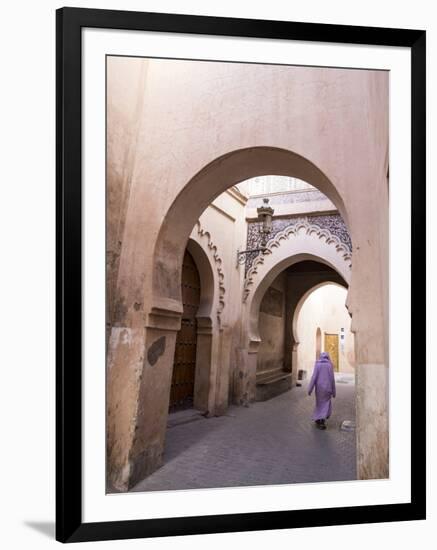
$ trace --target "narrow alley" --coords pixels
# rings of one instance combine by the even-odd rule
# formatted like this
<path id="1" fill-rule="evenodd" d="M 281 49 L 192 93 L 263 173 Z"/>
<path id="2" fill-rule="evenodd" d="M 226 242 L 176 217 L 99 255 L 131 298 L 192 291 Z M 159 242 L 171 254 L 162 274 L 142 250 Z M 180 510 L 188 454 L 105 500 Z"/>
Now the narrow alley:
<path id="1" fill-rule="evenodd" d="M 355 432 L 340 430 L 343 420 L 355 421 L 355 388 L 353 375 L 336 374 L 337 396 L 333 401 L 333 412 L 326 431 L 319 431 L 310 419 L 315 396 L 307 397 L 307 381 L 292 390 L 267 401 L 255 403 L 249 407 L 230 407 L 226 415 L 207 419 L 194 409 L 178 412 L 169 416 L 163 466 L 134 487 L 132 491 L 148 491 L 202 488 L 320 482 L 356 479 L 356 457 Z"/>

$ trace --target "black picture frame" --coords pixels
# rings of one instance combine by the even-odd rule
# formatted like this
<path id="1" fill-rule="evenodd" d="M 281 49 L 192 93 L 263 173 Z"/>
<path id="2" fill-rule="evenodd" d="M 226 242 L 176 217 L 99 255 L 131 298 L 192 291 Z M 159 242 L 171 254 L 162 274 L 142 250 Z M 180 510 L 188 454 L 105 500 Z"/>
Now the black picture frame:
<path id="1" fill-rule="evenodd" d="M 426 519 L 425 393 L 425 125 L 425 68 L 426 34 L 424 30 L 415 30 L 197 16 L 72 8 L 61 8 L 56 15 L 57 165 L 56 169 L 57 187 L 57 311 L 56 452 L 56 539 L 62 542 L 88 541 L 276 529 L 301 527 L 400 521 Z M 395 504 L 191 517 L 82 523 L 82 453 L 81 412 L 82 294 L 81 131 L 81 31 L 84 27 L 227 36 L 404 47 L 411 48 L 411 89 L 412 267 L 412 327 L 411 340 L 414 344 L 414 375 L 411 379 L 412 414 L 411 477 L 411 503 Z"/>

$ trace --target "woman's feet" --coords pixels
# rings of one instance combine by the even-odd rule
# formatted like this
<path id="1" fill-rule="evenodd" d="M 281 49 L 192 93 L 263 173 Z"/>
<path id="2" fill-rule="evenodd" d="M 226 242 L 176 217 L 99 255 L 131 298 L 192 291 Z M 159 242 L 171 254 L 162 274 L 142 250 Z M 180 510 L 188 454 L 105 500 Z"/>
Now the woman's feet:
<path id="1" fill-rule="evenodd" d="M 326 430 L 326 428 L 327 428 L 325 423 L 325 419 L 319 419 L 315 421 L 316 423 L 317 428 L 321 430 Z"/>

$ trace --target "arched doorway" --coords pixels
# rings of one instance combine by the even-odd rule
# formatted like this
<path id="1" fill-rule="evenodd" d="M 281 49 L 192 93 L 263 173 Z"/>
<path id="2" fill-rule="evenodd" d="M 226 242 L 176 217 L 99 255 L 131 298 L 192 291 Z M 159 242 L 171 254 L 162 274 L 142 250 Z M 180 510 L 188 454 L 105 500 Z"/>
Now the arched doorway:
<path id="1" fill-rule="evenodd" d="M 202 169 L 188 182 L 170 206 L 160 228 L 153 255 L 153 298 L 152 307 L 158 307 L 163 298 L 180 301 L 180 277 L 184 246 L 198 218 L 212 200 L 229 188 L 242 181 L 258 176 L 274 174 L 299 178 L 316 187 L 330 199 L 342 216 L 347 226 L 349 226 L 348 215 L 343 201 L 336 187 L 321 170 L 308 159 L 291 151 L 275 147 L 260 146 L 235 150 L 214 160 Z"/>
<path id="2" fill-rule="evenodd" d="M 167 330 L 169 318 L 179 319 L 181 307 L 181 288 L 180 284 L 184 244 L 201 214 L 216 197 L 234 185 L 253 177 L 272 174 L 293 177 L 308 182 L 328 197 L 348 225 L 348 218 L 344 203 L 334 184 L 317 166 L 308 159 L 292 151 L 276 147 L 257 146 L 232 151 L 212 161 L 189 180 L 168 209 L 156 240 L 153 253 L 150 310 L 149 317 L 154 323 L 149 327 L 158 330 Z M 340 264 L 340 269 L 350 270 L 350 251 L 334 236 L 325 230 L 315 230 L 312 225 L 303 223 L 295 226 L 292 234 L 300 238 L 295 240 L 289 232 L 278 239 L 289 239 L 291 252 L 282 253 L 283 269 L 289 265 L 289 256 L 297 255 L 293 262 L 319 255 L 320 247 L 326 255 L 326 264 Z M 236 360 L 237 366 L 234 370 L 232 398 L 235 403 L 242 404 L 255 400 L 255 368 L 247 358 L 248 330 L 247 320 L 252 325 L 253 316 L 251 312 L 248 319 L 242 320 L 241 343 Z M 225 410 L 228 397 L 222 392 L 220 399 L 213 404 L 213 410 Z M 253 268 L 246 282 L 250 287 L 253 277 Z M 222 373 L 217 372 L 216 381 L 224 379 Z M 260 297 L 257 305 L 256 318 L 259 312 Z M 280 243 L 274 243 L 272 248 L 277 249 Z"/>
<path id="3" fill-rule="evenodd" d="M 188 183 L 169 208 L 160 227 L 152 254 L 151 275 L 147 281 L 146 297 L 147 321 L 146 349 L 150 349 L 163 338 L 168 338 L 169 351 L 173 351 L 176 340 L 176 328 L 180 322 L 182 310 L 181 291 L 182 265 L 186 239 L 196 224 L 196 220 L 211 200 L 232 184 L 254 175 L 276 173 L 308 179 L 320 189 L 324 185 L 327 195 L 341 213 L 344 207 L 331 183 L 311 162 L 288 151 L 260 147 L 237 152 L 211 164 L 199 173 Z M 232 397 L 237 404 L 245 405 L 255 400 L 256 388 L 256 355 L 260 340 L 256 321 L 262 296 L 269 284 L 280 271 L 299 261 L 316 260 L 334 268 L 349 281 L 351 264 L 351 251 L 327 230 L 315 227 L 310 223 L 296 223 L 291 231 L 287 230 L 277 235 L 264 255 L 252 266 L 245 285 L 244 294 L 248 289 L 252 296 L 243 308 L 240 339 L 241 345 L 236 351 Z M 165 357 L 160 362 L 167 370 L 145 372 L 159 384 L 159 392 L 152 397 L 156 407 L 154 431 L 160 431 L 159 438 L 153 440 L 158 458 L 148 461 L 147 468 L 155 469 L 161 464 L 164 439 L 166 417 L 160 413 L 162 404 L 168 403 L 170 391 L 167 374 L 172 371 Z M 210 389 L 221 385 L 224 389 L 227 383 L 225 373 L 220 372 L 221 361 L 217 361 L 215 371 L 209 378 Z M 259 293 L 254 292 L 256 275 L 264 273 L 268 270 L 266 280 L 259 283 Z M 143 418 L 137 417 L 137 423 L 151 425 L 150 416 Z M 222 390 L 219 405 L 224 410 L 227 397 Z M 141 383 L 144 396 L 148 391 L 147 380 L 143 378 Z M 217 405 L 215 397 L 211 401 L 215 412 Z M 312 177 L 305 176 L 307 168 Z M 145 465 L 141 464 L 141 471 L 146 471 Z M 282 246 L 282 241 L 287 241 L 287 247 Z M 277 168 L 271 168 L 277 160 Z M 142 443 L 138 438 L 138 449 Z M 218 395 L 214 388 L 213 394 Z"/>
<path id="4" fill-rule="evenodd" d="M 186 249 L 183 260 L 181 289 L 183 308 L 181 323 L 181 329 L 177 332 L 170 393 L 169 412 L 193 407 L 194 393 L 197 347 L 197 315 L 200 303 L 201 285 L 199 272 L 191 254 Z"/>
<path id="5" fill-rule="evenodd" d="M 306 178 L 330 190 L 331 200 L 334 204 L 337 197 L 335 189 L 326 177 L 309 161 L 288 151 L 266 148 L 255 148 L 233 154 L 194 177 L 176 199 L 163 219 L 152 256 L 152 277 L 147 278 L 146 285 L 153 283 L 146 293 L 147 320 L 146 349 L 154 349 L 156 342 L 167 341 L 169 352 L 174 351 L 177 344 L 177 333 L 184 311 L 181 282 L 187 234 L 191 234 L 205 206 L 205 193 L 209 194 L 209 203 L 221 191 L 245 178 L 245 167 L 250 167 L 247 176 L 276 173 L 303 177 L 308 174 Z M 225 363 L 219 359 L 230 352 L 232 334 L 226 341 L 217 342 L 207 382 L 209 389 L 207 411 L 211 414 L 223 414 L 230 396 L 238 404 L 247 404 L 255 400 L 256 370 L 256 358 L 248 357 L 248 332 L 247 317 L 243 315 L 241 321 L 240 347 L 235 347 L 235 363 L 232 380 L 232 395 L 225 392 L 230 377 L 222 367 Z M 329 265 L 339 265 L 340 270 L 350 270 L 350 252 L 336 237 L 320 227 L 316 229 L 311 223 L 299 223 L 293 225 L 293 231 L 277 237 L 266 258 L 274 256 L 280 251 L 279 267 L 275 259 L 275 269 L 284 269 L 293 263 L 307 259 L 318 258 Z M 170 385 L 173 362 L 169 365 L 163 352 L 160 361 L 162 368 L 151 371 L 146 368 L 145 373 L 152 379 L 157 391 L 149 397 L 151 390 L 144 377 L 141 382 L 141 393 L 149 398 L 142 402 L 149 402 L 149 411 L 157 421 L 152 424 L 150 414 L 146 417 L 140 407 L 141 417 L 137 417 L 137 424 L 145 425 L 152 434 L 149 439 L 156 448 L 154 455 L 147 463 L 147 468 L 154 469 L 161 464 L 164 446 L 166 417 L 161 412 L 164 402 L 168 406 L 170 399 Z M 190 382 L 194 389 L 193 402 L 195 405 L 198 375 Z M 285 252 L 280 244 L 284 239 L 288 242 Z M 159 429 L 159 438 L 151 439 Z M 146 471 L 145 464 L 140 464 L 141 471 Z M 138 439 L 138 448 L 144 443 Z M 249 306 L 238 306 L 244 308 L 251 310 Z M 172 404 L 178 401 L 171 398 Z M 253 282 L 253 270 L 250 277 Z M 264 162 L 264 168 L 259 166 Z"/>

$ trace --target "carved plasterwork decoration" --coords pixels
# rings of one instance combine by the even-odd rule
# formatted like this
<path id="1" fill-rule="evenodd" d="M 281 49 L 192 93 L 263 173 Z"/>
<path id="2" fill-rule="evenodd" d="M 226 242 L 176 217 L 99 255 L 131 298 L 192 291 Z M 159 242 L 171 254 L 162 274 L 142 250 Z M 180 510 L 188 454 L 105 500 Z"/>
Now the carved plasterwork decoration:
<path id="1" fill-rule="evenodd" d="M 273 239 L 278 234 L 294 224 L 305 222 L 318 226 L 323 229 L 326 229 L 339 238 L 339 239 L 352 253 L 352 242 L 348 231 L 343 219 L 340 214 L 325 214 L 323 215 L 304 216 L 283 218 L 273 218 L 270 239 Z M 249 222 L 247 236 L 247 249 L 255 249 L 260 247 L 260 222 Z M 245 268 L 246 276 L 255 259 L 259 254 L 259 252 L 247 254 Z"/>
<path id="2" fill-rule="evenodd" d="M 299 238 L 299 235 L 308 235 L 315 238 L 326 244 L 335 248 L 336 253 L 340 255 L 343 261 L 347 263 L 347 268 L 351 269 L 352 252 L 349 246 L 342 240 L 328 229 L 316 224 L 310 223 L 306 218 L 301 218 L 277 233 L 267 243 L 267 248 L 265 252 L 256 256 L 253 260 L 251 266 L 247 271 L 243 289 L 243 302 L 245 302 L 249 294 L 259 267 L 264 264 L 265 258 L 272 253 L 290 239 Z"/>
<path id="3" fill-rule="evenodd" d="M 210 254 L 217 273 L 218 287 L 218 305 L 216 311 L 217 318 L 220 324 L 221 322 L 221 315 L 225 306 L 225 297 L 224 274 L 222 265 L 223 263 L 218 251 L 217 245 L 213 241 L 210 232 L 206 231 L 201 225 L 200 221 L 197 221 L 196 228 L 198 236 L 205 241 L 205 249 L 210 251 Z"/>

